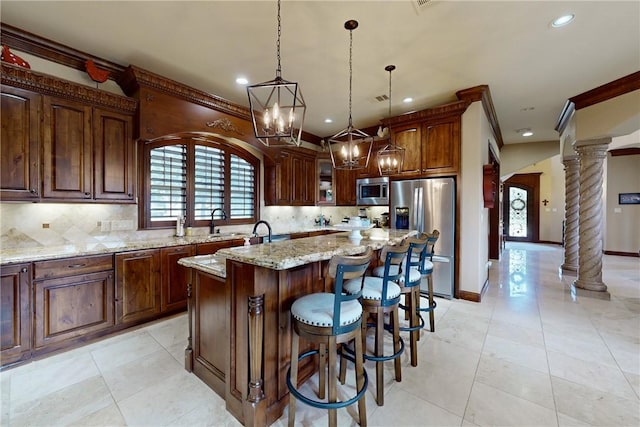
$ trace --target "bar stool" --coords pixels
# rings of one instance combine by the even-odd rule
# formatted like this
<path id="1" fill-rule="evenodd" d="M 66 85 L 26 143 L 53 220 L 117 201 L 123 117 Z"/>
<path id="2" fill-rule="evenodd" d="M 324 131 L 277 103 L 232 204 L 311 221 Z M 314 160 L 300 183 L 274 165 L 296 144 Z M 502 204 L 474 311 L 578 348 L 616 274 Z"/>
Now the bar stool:
<path id="1" fill-rule="evenodd" d="M 313 407 L 329 409 L 329 426 L 337 426 L 337 408 L 346 407 L 358 401 L 359 425 L 366 426 L 366 413 L 365 394 L 368 382 L 367 375 L 364 366 L 361 329 L 363 309 L 357 298 L 361 296 L 364 280 L 364 276 L 373 255 L 372 249 L 368 247 L 366 253 L 355 256 L 335 256 L 331 258 L 327 274 L 335 280 L 334 293 L 316 293 L 304 296 L 294 301 L 291 308 L 292 322 L 291 366 L 287 373 L 286 382 L 290 392 L 289 407 L 289 426 L 293 427 L 295 420 L 296 399 Z M 337 402 L 336 366 L 337 344 L 355 341 L 355 354 L 348 358 L 355 362 L 355 371 L 357 395 L 345 401 Z M 316 354 L 320 357 L 318 399 L 325 399 L 325 371 L 327 354 L 329 371 L 328 380 L 329 390 L 328 402 L 311 399 L 298 391 L 298 365 L 300 360 Z M 299 338 L 318 344 L 319 348 L 299 355 Z M 352 283 L 349 293 L 343 292 L 346 279 Z"/>
<path id="2" fill-rule="evenodd" d="M 408 246 L 388 246 L 382 248 L 381 259 L 385 260 L 383 277 L 365 276 L 360 299 L 363 308 L 365 320 L 362 324 L 363 332 L 363 342 L 366 338 L 366 331 L 369 326 L 375 327 L 375 350 L 373 355 L 367 354 L 365 346 L 364 359 L 376 361 L 376 400 L 379 407 L 384 405 L 384 379 L 383 362 L 394 359 L 395 378 L 399 383 L 402 379 L 401 372 L 401 362 L 400 357 L 404 350 L 404 343 L 399 334 L 398 306 L 400 299 L 400 287 L 397 282 L 402 275 L 402 269 L 398 267 L 406 255 Z M 383 349 L 383 333 L 386 329 L 393 335 L 393 354 L 385 356 Z M 345 291 L 351 294 L 357 294 L 360 286 L 359 280 L 348 280 L 344 287 Z M 387 328 L 384 323 L 384 317 L 388 313 L 390 322 Z M 367 324 L 366 320 L 369 315 L 375 319 L 375 323 Z M 341 367 L 341 381 L 344 377 L 344 368 Z M 350 350 L 343 346 L 345 352 Z"/>
<path id="3" fill-rule="evenodd" d="M 419 266 L 423 263 L 428 239 L 424 235 L 419 237 L 409 237 L 403 240 L 403 247 L 409 246 L 405 253 L 406 257 L 402 259 L 402 263 L 398 265 L 392 265 L 390 268 L 392 274 L 400 274 L 398 282 L 401 295 L 404 295 L 404 305 L 399 303 L 399 308 L 404 310 L 409 320 L 409 327 L 404 327 L 400 326 L 398 330 L 410 333 L 410 357 L 412 366 L 417 366 L 417 344 L 420 329 L 424 328 L 424 322 L 419 313 L 420 285 L 422 277 Z M 384 277 L 386 266 L 376 267 L 373 271 L 373 275 L 377 277 Z"/>
<path id="4" fill-rule="evenodd" d="M 431 332 L 435 332 L 435 320 L 434 311 L 437 306 L 437 303 L 434 298 L 433 283 L 432 275 L 434 266 L 433 263 L 433 257 L 436 243 L 439 237 L 440 233 L 438 230 L 433 230 L 432 233 L 426 234 L 427 240 L 427 246 L 425 249 L 423 260 L 420 265 L 420 274 L 427 279 L 427 289 L 426 296 L 428 300 L 428 307 L 420 307 L 420 298 L 418 298 L 418 312 L 429 312 L 430 330 Z M 420 293 L 424 296 L 424 291 Z"/>

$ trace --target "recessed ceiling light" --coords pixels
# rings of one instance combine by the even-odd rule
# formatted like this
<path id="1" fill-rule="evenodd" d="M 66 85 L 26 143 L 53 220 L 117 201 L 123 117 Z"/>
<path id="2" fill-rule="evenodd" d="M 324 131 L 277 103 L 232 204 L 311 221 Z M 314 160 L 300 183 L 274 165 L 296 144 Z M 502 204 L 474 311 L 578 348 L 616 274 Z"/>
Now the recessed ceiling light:
<path id="1" fill-rule="evenodd" d="M 236 78 L 236 83 L 239 84 L 244 85 L 248 84 L 248 79 L 244 77 L 240 77 Z"/>
<path id="2" fill-rule="evenodd" d="M 533 133 L 531 129 L 529 128 L 524 128 L 516 130 L 517 133 L 524 137 L 528 137 L 533 135 Z"/>
<path id="3" fill-rule="evenodd" d="M 413 100 L 413 98 L 409 97 L 407 97 L 403 99 L 403 103 L 411 103 Z"/>
<path id="4" fill-rule="evenodd" d="M 561 27 L 566 25 L 573 21 L 576 15 L 572 14 L 566 14 L 559 17 L 552 21 L 551 26 L 555 28 Z"/>
<path id="5" fill-rule="evenodd" d="M 326 123 L 333 123 L 333 120 L 331 118 L 327 118 L 323 121 Z"/>

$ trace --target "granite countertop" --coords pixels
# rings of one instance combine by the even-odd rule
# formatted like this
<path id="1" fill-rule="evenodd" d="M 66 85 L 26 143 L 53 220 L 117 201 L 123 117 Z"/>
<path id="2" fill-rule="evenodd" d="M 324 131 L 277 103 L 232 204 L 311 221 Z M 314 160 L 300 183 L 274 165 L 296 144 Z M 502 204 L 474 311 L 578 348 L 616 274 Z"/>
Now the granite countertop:
<path id="1" fill-rule="evenodd" d="M 80 256 L 96 255 L 147 249 L 152 249 L 166 247 L 240 239 L 251 236 L 250 227 L 248 231 L 225 232 L 217 234 L 203 234 L 181 237 L 172 236 L 147 238 L 139 237 L 133 239 L 109 238 L 88 243 L 72 243 L 64 245 L 14 248 L 0 248 L 0 264 L 12 264 Z M 324 227 L 310 226 L 305 228 L 293 229 L 275 229 L 273 234 L 286 234 L 324 230 L 334 230 L 331 226 Z M 266 235 L 262 226 L 259 235 L 263 237 Z"/>
<path id="2" fill-rule="evenodd" d="M 405 237 L 416 233 L 415 231 L 407 230 L 373 229 L 362 232 L 363 238 L 359 241 L 350 238 L 350 234 L 346 232 L 320 236 L 248 246 L 244 246 L 222 249 L 215 254 L 182 258 L 177 262 L 181 265 L 193 268 L 221 277 L 226 277 L 225 267 L 226 259 L 230 259 L 254 265 L 270 268 L 276 270 L 283 270 L 318 261 L 327 260 L 336 255 L 351 255 L 362 253 L 368 245 L 375 250 L 380 249 L 387 243 L 397 244 Z"/>

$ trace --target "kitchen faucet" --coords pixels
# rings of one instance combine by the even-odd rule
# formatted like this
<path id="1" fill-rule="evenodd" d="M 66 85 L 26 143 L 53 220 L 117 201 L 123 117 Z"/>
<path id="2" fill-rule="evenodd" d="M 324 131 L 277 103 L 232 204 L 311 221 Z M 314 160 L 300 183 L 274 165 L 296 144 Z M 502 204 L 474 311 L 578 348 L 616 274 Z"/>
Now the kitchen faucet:
<path id="1" fill-rule="evenodd" d="M 211 214 L 210 233 L 210 234 L 214 234 L 216 232 L 215 229 L 214 216 L 215 212 L 220 211 L 222 215 L 222 219 L 225 220 L 227 219 L 227 216 L 225 212 L 222 208 L 216 208 L 212 210 Z"/>
<path id="2" fill-rule="evenodd" d="M 261 224 L 265 224 L 268 229 L 268 242 L 271 243 L 272 241 L 272 229 L 270 225 L 267 221 L 263 220 L 258 220 L 254 225 L 253 229 L 252 234 L 257 237 L 257 235 L 256 231 L 259 225 Z"/>

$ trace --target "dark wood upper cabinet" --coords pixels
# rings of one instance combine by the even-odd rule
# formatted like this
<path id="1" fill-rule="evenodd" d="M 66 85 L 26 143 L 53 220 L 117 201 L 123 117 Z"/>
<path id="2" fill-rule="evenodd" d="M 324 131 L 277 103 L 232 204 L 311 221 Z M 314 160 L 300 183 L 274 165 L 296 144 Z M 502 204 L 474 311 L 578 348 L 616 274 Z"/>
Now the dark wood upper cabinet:
<path id="1" fill-rule="evenodd" d="M 39 151 L 40 143 L 40 125 L 41 95 L 33 92 L 5 85 L 2 85 L 0 94 L 1 102 L 1 111 L 0 118 L 1 122 L 0 169 L 0 200 L 26 200 L 37 199 L 40 195 L 39 169 L 40 163 Z"/>
<path id="2" fill-rule="evenodd" d="M 356 204 L 357 193 L 356 188 L 356 181 L 359 171 L 357 170 L 335 170 L 335 183 L 334 196 L 336 205 L 341 206 L 352 206 Z"/>
<path id="3" fill-rule="evenodd" d="M 43 198 L 64 199 L 92 199 L 91 107 L 82 103 L 59 98 L 45 96 L 43 102 Z"/>
<path id="4" fill-rule="evenodd" d="M 458 117 L 439 123 L 427 124 L 423 125 L 422 135 L 422 172 L 449 172 L 454 173 L 459 171 L 461 138 L 460 131 L 460 118 Z"/>
<path id="5" fill-rule="evenodd" d="M 122 114 L 103 109 L 95 108 L 93 114 L 93 146 L 95 171 L 94 176 L 94 199 L 99 200 L 134 200 L 135 167 L 134 160 L 133 127 L 133 116 Z"/>
<path id="6" fill-rule="evenodd" d="M 313 206 L 315 202 L 315 191 L 317 183 L 316 168 L 316 155 L 308 150 L 280 149 L 274 162 L 269 161 L 265 163 L 265 205 L 301 206 Z"/>
<path id="7" fill-rule="evenodd" d="M 135 203 L 135 175 L 133 129 L 133 119 L 137 105 L 136 100 L 103 91 L 30 70 L 9 65 L 3 62 L 1 66 L 2 86 L 2 127 L 0 196 L 2 200 L 13 200 L 54 202 L 73 201 Z"/>

